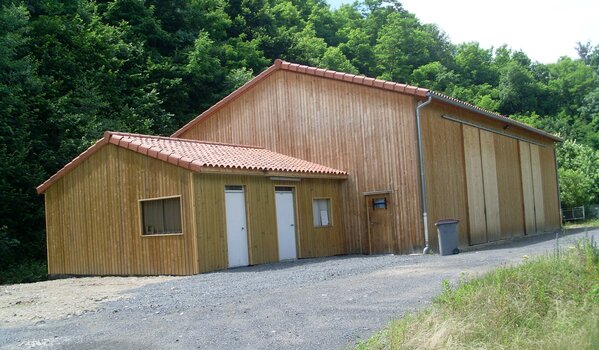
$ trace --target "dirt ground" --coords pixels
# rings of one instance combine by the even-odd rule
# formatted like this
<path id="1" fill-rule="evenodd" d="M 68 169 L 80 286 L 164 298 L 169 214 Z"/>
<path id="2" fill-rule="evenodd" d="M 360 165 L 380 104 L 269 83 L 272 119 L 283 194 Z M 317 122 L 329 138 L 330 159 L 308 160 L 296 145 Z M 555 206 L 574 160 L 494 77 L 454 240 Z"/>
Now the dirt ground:
<path id="1" fill-rule="evenodd" d="M 556 238 L 556 234 L 544 234 L 486 246 L 451 256 L 427 255 L 408 255 L 344 256 L 301 260 L 245 267 L 187 277 L 103 278 L 70 279 L 12 286 L 0 286 L 0 349 L 107 349 L 174 349 L 286 349 L 335 349 L 353 347 L 359 341 L 366 339 L 394 319 L 426 307 L 442 291 L 443 281 L 453 283 L 498 267 L 518 264 L 534 256 L 553 253 L 558 249 L 567 249 L 583 237 L 599 242 L 599 230 L 572 232 Z"/>
<path id="2" fill-rule="evenodd" d="M 70 278 L 27 284 L 21 284 L 0 286 L 0 326 L 12 326 L 32 324 L 42 321 L 67 318 L 96 311 L 103 302 L 121 300 L 130 297 L 133 289 L 147 285 L 176 279 L 178 277 L 162 276 L 156 277 L 98 277 Z"/>

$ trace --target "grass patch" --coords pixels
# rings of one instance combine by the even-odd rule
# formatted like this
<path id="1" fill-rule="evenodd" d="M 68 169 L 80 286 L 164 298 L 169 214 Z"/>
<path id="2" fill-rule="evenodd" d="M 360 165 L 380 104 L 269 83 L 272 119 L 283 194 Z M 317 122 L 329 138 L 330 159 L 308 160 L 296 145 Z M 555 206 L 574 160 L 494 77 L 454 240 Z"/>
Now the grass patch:
<path id="1" fill-rule="evenodd" d="M 46 263 L 33 260 L 29 260 L 9 267 L 4 269 L 0 269 L 0 285 L 5 284 L 28 283 L 42 281 L 47 279 L 47 267 Z"/>
<path id="2" fill-rule="evenodd" d="M 444 281 L 444 290 L 434 301 L 430 308 L 394 322 L 365 342 L 357 345 L 356 349 L 575 349 L 597 349 L 599 342 L 599 250 L 596 245 L 588 240 L 581 240 L 575 247 L 571 247 L 559 253 L 535 258 L 515 267 L 500 268 L 480 278 L 462 281 L 455 287 Z"/>
<path id="3" fill-rule="evenodd" d="M 569 221 L 564 224 L 564 227 L 568 229 L 581 228 L 590 227 L 588 228 L 595 227 L 599 227 L 599 218 L 597 219 L 591 219 L 580 221 Z"/>

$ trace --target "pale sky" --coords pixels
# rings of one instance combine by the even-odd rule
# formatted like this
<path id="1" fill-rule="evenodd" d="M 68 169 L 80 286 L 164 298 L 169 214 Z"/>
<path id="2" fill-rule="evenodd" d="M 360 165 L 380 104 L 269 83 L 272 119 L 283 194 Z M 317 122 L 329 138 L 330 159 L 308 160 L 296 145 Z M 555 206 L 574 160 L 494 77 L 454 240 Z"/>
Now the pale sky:
<path id="1" fill-rule="evenodd" d="M 476 41 L 484 48 L 497 47 L 505 43 L 514 50 L 522 49 L 533 61 L 544 63 L 553 63 L 561 56 L 578 57 L 575 48 L 578 41 L 585 43 L 590 40 L 593 45 L 599 45 L 599 0 L 540 1 L 514 0 L 487 1 L 479 0 L 400 0 L 406 10 L 414 14 L 424 23 L 436 23 L 449 37 L 453 43 Z M 354 0 L 327 0 L 335 8 L 344 3 L 352 3 Z"/>

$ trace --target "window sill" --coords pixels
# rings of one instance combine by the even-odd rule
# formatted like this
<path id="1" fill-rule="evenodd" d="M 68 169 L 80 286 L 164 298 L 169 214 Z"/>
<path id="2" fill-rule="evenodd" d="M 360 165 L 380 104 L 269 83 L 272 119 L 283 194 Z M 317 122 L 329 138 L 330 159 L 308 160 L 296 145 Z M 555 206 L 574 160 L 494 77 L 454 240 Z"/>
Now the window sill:
<path id="1" fill-rule="evenodd" d="M 185 234 L 181 232 L 182 233 L 173 233 L 167 234 L 169 233 L 161 234 L 142 234 L 141 237 L 162 237 L 177 236 L 181 236 Z"/>

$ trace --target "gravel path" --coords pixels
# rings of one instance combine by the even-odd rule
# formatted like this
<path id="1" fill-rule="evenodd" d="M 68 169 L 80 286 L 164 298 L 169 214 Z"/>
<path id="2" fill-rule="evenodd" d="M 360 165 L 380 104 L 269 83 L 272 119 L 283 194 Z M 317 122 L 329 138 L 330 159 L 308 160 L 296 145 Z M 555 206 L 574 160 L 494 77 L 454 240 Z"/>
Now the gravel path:
<path id="1" fill-rule="evenodd" d="M 448 257 L 434 256 L 352 256 L 305 260 L 229 270 L 220 272 L 180 278 L 127 291 L 131 298 L 104 302 L 97 310 L 61 320 L 41 321 L 33 325 L 6 327 L 0 321 L 0 349 L 88 349 L 92 348 L 113 349 L 189 349 L 193 348 L 210 349 L 334 349 L 346 347 L 366 338 L 395 318 L 428 305 L 433 297 L 440 292 L 442 279 L 455 281 L 463 275 L 475 275 L 498 266 L 521 262 L 523 257 L 546 253 L 555 249 L 555 235 L 542 235 Z M 586 233 L 576 233 L 559 239 L 559 245 L 563 247 L 572 244 Z M 599 235 L 597 228 L 585 234 L 597 240 Z"/>

